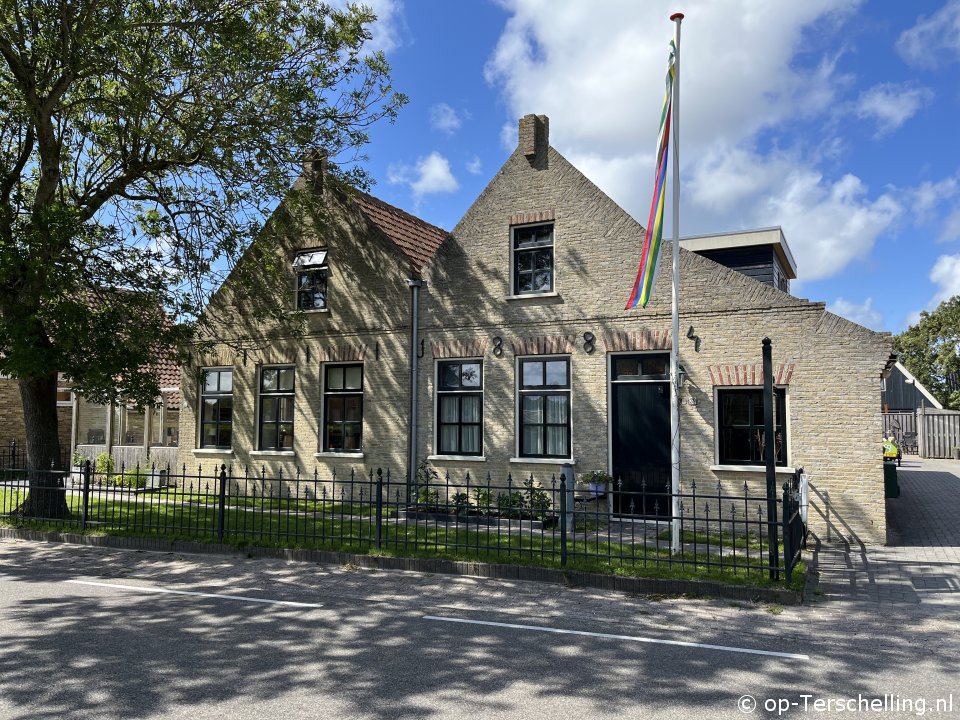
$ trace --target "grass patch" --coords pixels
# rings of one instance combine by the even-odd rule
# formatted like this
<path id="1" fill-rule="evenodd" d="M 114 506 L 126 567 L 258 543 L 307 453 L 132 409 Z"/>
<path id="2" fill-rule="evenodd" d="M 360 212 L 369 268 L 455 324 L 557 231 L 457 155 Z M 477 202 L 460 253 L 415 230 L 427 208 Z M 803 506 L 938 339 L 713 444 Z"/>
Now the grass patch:
<path id="1" fill-rule="evenodd" d="M 388 520 L 381 525 L 381 548 L 376 548 L 376 522 L 369 517 L 374 508 L 364 505 L 327 501 L 274 498 L 234 504 L 240 498 L 228 497 L 228 507 L 223 517 L 223 541 L 239 549 L 253 546 L 313 550 L 327 550 L 398 557 L 412 557 L 561 568 L 561 543 L 558 529 L 521 533 L 498 532 L 497 528 L 462 524 L 406 524 Z M 722 567 L 719 556 L 688 550 L 672 557 L 667 549 L 602 539 L 592 533 L 577 532 L 568 538 L 566 569 L 621 576 L 714 581 L 760 587 L 783 587 L 785 583 L 768 580 L 766 561 L 737 555 L 735 559 L 740 567 L 731 567 L 732 557 L 724 558 Z M 219 514 L 209 495 L 186 493 L 172 489 L 158 493 L 126 494 L 107 500 L 92 494 L 88 507 L 86 534 L 159 538 L 206 543 L 219 542 Z M 66 499 L 73 517 L 63 522 L 28 521 L 9 517 L 0 517 L 0 526 L 80 533 L 81 495 L 68 492 Z M 6 514 L 21 501 L 24 491 L 0 489 L 0 513 Z M 803 565 L 794 572 L 793 589 L 803 589 Z"/>

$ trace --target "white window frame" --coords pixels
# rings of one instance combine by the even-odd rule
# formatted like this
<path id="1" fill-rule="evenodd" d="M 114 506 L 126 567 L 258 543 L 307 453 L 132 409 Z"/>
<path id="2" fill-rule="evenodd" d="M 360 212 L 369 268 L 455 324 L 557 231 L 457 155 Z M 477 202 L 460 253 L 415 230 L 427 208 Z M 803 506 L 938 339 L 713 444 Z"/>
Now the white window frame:
<path id="1" fill-rule="evenodd" d="M 329 283 L 330 279 L 329 252 L 327 248 L 316 248 L 298 252 L 293 260 L 294 278 L 294 302 L 295 310 L 308 313 L 321 312 L 329 312 Z M 299 303 L 300 291 L 299 277 L 303 273 L 311 273 L 318 272 L 323 273 L 324 285 L 324 303 L 323 307 L 301 308 Z"/>
<path id="2" fill-rule="evenodd" d="M 365 425 L 365 417 L 367 393 L 367 367 L 363 361 L 339 361 L 335 362 L 325 362 L 320 364 L 320 413 L 318 445 L 319 449 L 318 456 L 346 457 L 357 457 L 362 458 L 364 453 Z M 361 386 L 359 392 L 355 390 L 344 391 L 344 394 L 359 394 L 361 398 L 360 439 L 360 447 L 356 450 L 334 449 L 327 449 L 326 423 L 328 390 L 327 389 L 327 369 L 334 367 L 350 367 L 358 365 L 361 369 Z M 329 394 L 336 394 L 331 391 Z"/>
<path id="3" fill-rule="evenodd" d="M 231 444 L 229 448 L 217 445 L 204 447 L 203 442 L 203 409 L 205 374 L 212 371 L 222 372 L 227 371 L 231 372 L 231 389 L 230 393 L 231 401 L 234 397 L 236 370 L 231 366 L 213 366 L 209 367 L 202 367 L 200 371 L 199 392 L 198 396 L 196 425 L 197 439 L 195 450 L 228 452 L 233 449 L 235 429 L 234 406 L 231 407 Z M 227 393 L 211 393 L 208 395 L 215 395 L 225 396 Z"/>
<path id="4" fill-rule="evenodd" d="M 574 425 L 573 398 L 573 369 L 572 354 L 551 354 L 549 355 L 519 355 L 515 357 L 514 387 L 515 403 L 514 439 L 515 457 L 511 458 L 511 462 L 528 463 L 548 463 L 553 464 L 574 463 L 573 453 Z M 542 391 L 522 391 L 522 367 L 523 361 L 537 361 L 548 362 L 552 360 L 566 360 L 568 367 L 568 381 L 569 387 L 564 389 L 556 389 L 556 394 L 566 392 L 569 398 L 568 409 L 568 447 L 569 453 L 566 457 L 544 456 L 522 456 L 522 398 L 525 392 L 533 392 L 540 393 L 549 392 L 549 388 Z"/>
<path id="5" fill-rule="evenodd" d="M 766 472 L 763 464 L 736 465 L 720 464 L 720 430 L 719 413 L 720 409 L 719 396 L 719 391 L 742 390 L 763 391 L 763 385 L 714 385 L 712 394 L 713 404 L 714 464 L 710 470 L 725 470 L 749 472 Z M 792 445 L 793 434 L 791 424 L 791 398 L 788 385 L 774 384 L 773 389 L 784 391 L 784 430 L 786 434 L 786 449 L 785 466 L 779 465 L 774 466 L 777 474 L 794 472 L 793 462 Z"/>
<path id="6" fill-rule="evenodd" d="M 553 297 L 557 296 L 558 279 L 557 268 L 557 234 L 555 220 L 537 222 L 514 225 L 510 225 L 509 242 L 509 277 L 510 297 L 522 298 Z M 529 292 L 519 293 L 516 287 L 516 260 L 515 237 L 517 230 L 527 229 L 531 227 L 548 226 L 552 227 L 552 243 L 550 247 L 552 252 L 551 283 L 551 290 L 543 292 Z"/>
<path id="7" fill-rule="evenodd" d="M 484 415 L 486 368 L 484 367 L 483 356 L 477 357 L 447 358 L 436 358 L 434 365 L 433 422 L 432 433 L 434 452 L 428 459 L 458 459 L 472 461 L 480 461 L 485 460 L 485 413 Z M 481 403 L 480 412 L 480 452 L 476 454 L 457 454 L 441 453 L 439 432 L 440 430 L 439 402 L 441 394 L 462 394 L 464 393 L 479 394 Z M 440 391 L 440 379 L 439 366 L 443 363 L 479 363 L 481 370 L 481 385 L 479 390 L 447 391 Z"/>

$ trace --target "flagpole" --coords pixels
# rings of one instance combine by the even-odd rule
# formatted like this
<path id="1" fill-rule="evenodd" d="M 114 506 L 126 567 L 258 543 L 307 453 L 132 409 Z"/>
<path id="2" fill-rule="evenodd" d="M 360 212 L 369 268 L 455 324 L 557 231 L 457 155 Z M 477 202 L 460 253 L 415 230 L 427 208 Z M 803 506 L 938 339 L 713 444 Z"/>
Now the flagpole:
<path id="1" fill-rule="evenodd" d="M 680 219 L 679 206 L 680 183 L 679 178 L 679 123 L 680 45 L 681 25 L 684 15 L 678 12 L 671 15 L 670 19 L 675 22 L 675 40 L 674 79 L 672 90 L 673 174 L 673 186 L 672 195 L 673 203 L 672 282 L 672 337 L 670 357 L 670 368 L 671 392 L 670 396 L 671 416 L 671 484 L 672 506 L 671 553 L 679 553 L 681 549 L 680 526 L 680 454 L 678 349 L 679 327 L 679 226 Z"/>

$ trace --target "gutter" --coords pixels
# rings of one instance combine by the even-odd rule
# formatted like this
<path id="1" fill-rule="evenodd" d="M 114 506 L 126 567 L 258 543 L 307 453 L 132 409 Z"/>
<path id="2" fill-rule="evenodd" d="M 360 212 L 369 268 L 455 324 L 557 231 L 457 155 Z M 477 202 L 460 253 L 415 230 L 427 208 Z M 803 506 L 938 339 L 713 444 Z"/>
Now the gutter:
<path id="1" fill-rule="evenodd" d="M 408 454 L 408 480 L 407 495 L 409 500 L 416 486 L 417 459 L 418 453 L 418 385 L 419 299 L 420 289 L 424 286 L 424 281 L 420 279 L 408 279 L 407 283 L 411 291 L 411 324 L 410 347 L 410 392 Z"/>

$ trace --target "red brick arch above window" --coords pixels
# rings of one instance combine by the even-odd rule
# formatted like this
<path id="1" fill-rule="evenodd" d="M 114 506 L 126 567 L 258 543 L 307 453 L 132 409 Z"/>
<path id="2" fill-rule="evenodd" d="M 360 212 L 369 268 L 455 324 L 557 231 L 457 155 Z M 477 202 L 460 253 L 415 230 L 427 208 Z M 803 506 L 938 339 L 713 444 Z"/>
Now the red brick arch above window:
<path id="1" fill-rule="evenodd" d="M 613 331 L 604 333 L 603 338 L 607 352 L 641 351 L 646 350 L 670 350 L 670 330 L 652 330 L 645 328 L 637 332 Z"/>
<path id="2" fill-rule="evenodd" d="M 509 225 L 519 225 L 543 222 L 550 222 L 555 220 L 555 214 L 553 210 L 542 210 L 539 211 L 516 213 L 510 216 L 509 221 Z"/>
<path id="3" fill-rule="evenodd" d="M 357 345 L 344 344 L 335 346 L 331 345 L 322 347 L 318 353 L 320 362 L 350 362 L 363 361 L 367 349 L 365 345 Z"/>
<path id="4" fill-rule="evenodd" d="M 514 338 L 511 343 L 516 356 L 533 355 L 570 354 L 574 351 L 576 335 L 553 335 L 522 338 Z"/>
<path id="5" fill-rule="evenodd" d="M 764 384 L 762 364 L 756 364 L 738 365 L 728 364 L 726 365 L 711 365 L 707 367 L 713 386 L 760 386 Z M 794 372 L 795 363 L 781 363 L 774 366 L 773 381 L 775 385 L 789 385 Z"/>
<path id="6" fill-rule="evenodd" d="M 488 342 L 486 338 L 481 339 L 461 340 L 450 340 L 431 343 L 433 359 L 475 357 L 480 357 L 484 356 Z"/>

